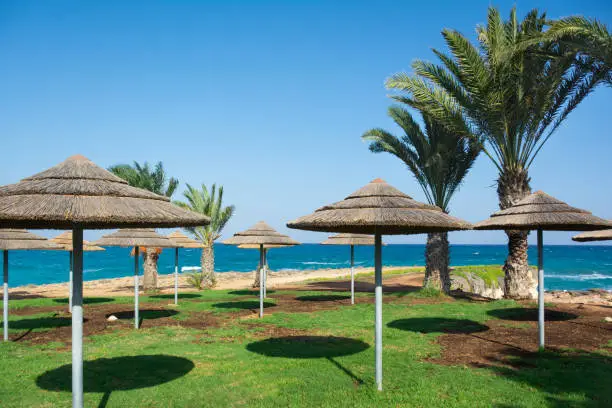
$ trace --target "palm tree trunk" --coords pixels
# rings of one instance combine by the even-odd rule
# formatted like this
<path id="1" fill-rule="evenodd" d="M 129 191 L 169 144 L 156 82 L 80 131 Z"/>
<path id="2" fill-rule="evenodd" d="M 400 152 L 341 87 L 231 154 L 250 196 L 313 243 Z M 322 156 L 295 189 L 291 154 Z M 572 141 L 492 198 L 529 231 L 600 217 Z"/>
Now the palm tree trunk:
<path id="1" fill-rule="evenodd" d="M 261 264 L 259 264 L 255 272 L 255 277 L 254 281 L 252 285 L 252 288 L 257 288 L 257 290 L 260 286 L 260 274 Z"/>
<path id="2" fill-rule="evenodd" d="M 213 243 L 203 246 L 202 250 L 201 261 L 202 272 L 204 279 L 204 285 L 211 288 L 216 286 L 217 281 L 216 276 L 214 270 L 215 265 L 214 256 L 214 252 Z"/>
<path id="3" fill-rule="evenodd" d="M 143 288 L 145 291 L 149 290 L 153 290 L 157 289 L 158 285 L 158 274 L 157 265 L 159 256 L 158 252 L 156 248 L 147 248 L 143 253 L 143 265 L 144 271 Z"/>
<path id="4" fill-rule="evenodd" d="M 448 294 L 450 291 L 449 260 L 450 261 L 448 234 L 444 232 L 442 233 L 429 233 L 427 237 L 426 250 L 426 266 L 425 277 L 423 286 L 434 288 Z"/>
<path id="5" fill-rule="evenodd" d="M 528 246 L 528 232 L 524 231 L 506 231 L 508 238 L 508 256 L 505 262 L 503 269 L 505 273 L 505 290 L 504 297 L 514 299 L 528 299 L 533 297 L 532 293 L 533 279 L 528 264 L 528 256 L 527 252 Z M 526 170 L 522 169 L 507 169 L 499 176 L 497 190 L 500 208 L 505 209 L 512 206 L 531 193 L 530 183 L 530 179 Z"/>

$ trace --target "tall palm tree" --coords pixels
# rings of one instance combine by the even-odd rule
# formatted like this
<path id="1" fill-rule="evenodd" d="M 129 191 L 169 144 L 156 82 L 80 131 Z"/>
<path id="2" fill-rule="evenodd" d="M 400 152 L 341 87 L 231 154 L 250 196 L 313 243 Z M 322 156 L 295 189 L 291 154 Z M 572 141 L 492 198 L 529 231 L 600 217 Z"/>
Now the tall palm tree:
<path id="1" fill-rule="evenodd" d="M 187 229 L 202 243 L 203 247 L 201 258 L 202 274 L 204 275 L 205 285 L 211 287 L 216 284 L 216 277 L 214 271 L 215 264 L 214 259 L 214 242 L 219 238 L 223 229 L 234 213 L 235 208 L 233 205 L 223 206 L 223 185 L 218 188 L 214 183 L 210 190 L 203 183 L 200 190 L 187 184 L 187 190 L 183 193 L 184 197 L 187 202 L 176 202 L 177 205 L 205 215 L 211 218 L 210 224 L 203 226 L 191 228 Z"/>
<path id="2" fill-rule="evenodd" d="M 121 178 L 127 181 L 129 185 L 136 187 L 145 189 L 160 195 L 163 195 L 170 198 L 177 188 L 179 183 L 177 179 L 168 176 L 161 161 L 152 167 L 146 161 L 142 165 L 134 160 L 133 165 L 125 164 L 121 164 L 109 167 L 109 171 Z M 157 266 L 159 255 L 161 250 L 157 248 L 146 248 L 146 250 L 142 251 L 144 272 L 143 287 L 146 290 L 157 288 L 158 273 Z"/>
<path id="3" fill-rule="evenodd" d="M 369 149 L 374 153 L 387 152 L 403 161 L 419 183 L 429 203 L 439 207 L 448 214 L 450 200 L 461 184 L 480 152 L 480 145 L 475 139 L 460 137 L 429 117 L 423 115 L 424 129 L 422 129 L 407 110 L 399 106 L 392 106 L 389 110 L 389 115 L 404 132 L 400 138 L 380 128 L 367 131 L 361 138 L 370 142 Z M 449 263 L 450 257 L 448 235 L 446 231 L 442 233 L 429 233 L 427 237 L 426 254 L 426 270 L 424 287 L 433 287 L 448 293 L 450 289 Z"/>
<path id="4" fill-rule="evenodd" d="M 513 7 L 508 20 L 503 20 L 496 8 L 489 7 L 487 25 L 477 27 L 478 44 L 474 45 L 462 34 L 454 30 L 445 29 L 442 33 L 451 55 L 433 50 L 441 65 L 418 60 L 413 63 L 414 75 L 396 74 L 387 80 L 387 87 L 404 92 L 394 97 L 427 114 L 461 136 L 472 137 L 483 144 L 485 153 L 498 169 L 497 190 L 500 208 L 504 209 L 511 206 L 531 192 L 529 172 L 530 166 L 545 143 L 558 127 L 585 97 L 606 78 L 606 74 L 581 60 L 576 50 L 561 43 L 533 41 L 532 45 L 522 48 L 518 45 L 543 37 L 547 23 L 546 16 L 533 9 L 520 23 Z M 504 265 L 506 298 L 532 298 L 533 279 L 527 264 L 527 233 L 507 230 L 509 253 Z"/>

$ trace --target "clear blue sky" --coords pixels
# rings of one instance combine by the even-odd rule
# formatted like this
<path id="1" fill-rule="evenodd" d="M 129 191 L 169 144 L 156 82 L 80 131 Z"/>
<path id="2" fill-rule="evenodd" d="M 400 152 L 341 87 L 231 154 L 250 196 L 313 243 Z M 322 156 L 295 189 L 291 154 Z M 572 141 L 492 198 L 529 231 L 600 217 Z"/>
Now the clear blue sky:
<path id="1" fill-rule="evenodd" d="M 227 202 L 237 205 L 236 214 L 226 229 L 225 237 L 262 219 L 299 240 L 315 242 L 326 235 L 286 229 L 286 221 L 311 212 L 322 205 L 339 200 L 377 176 L 422 201 L 425 197 L 404 166 L 394 156 L 370 153 L 359 136 L 372 126 L 394 129 L 385 112 L 390 103 L 383 81 L 393 73 L 409 69 L 413 58 L 433 59 L 431 47 L 442 48 L 441 28 L 454 28 L 473 36 L 475 26 L 485 21 L 487 5 L 496 4 L 505 16 L 515 3 L 521 16 L 534 6 L 546 11 L 551 18 L 577 14 L 593 16 L 612 26 L 612 8 L 609 1 L 421 2 L 265 2 L 73 1 L 18 1 L 0 2 L 0 134 L 1 139 L 0 184 L 11 183 L 56 164 L 72 154 L 81 153 L 102 166 L 134 161 L 163 161 L 168 171 L 183 183 L 189 183 L 224 184 Z M 572 204 L 612 219 L 612 136 L 612 90 L 601 87 L 576 110 L 543 149 L 531 170 L 532 185 Z M 497 209 L 495 170 L 483 155 L 452 202 L 452 213 L 470 221 L 479 221 Z M 502 232 L 453 233 L 453 243 L 506 243 Z M 548 243 L 571 243 L 568 233 L 546 233 Z M 423 243 L 422 236 L 388 238 L 388 242 Z"/>

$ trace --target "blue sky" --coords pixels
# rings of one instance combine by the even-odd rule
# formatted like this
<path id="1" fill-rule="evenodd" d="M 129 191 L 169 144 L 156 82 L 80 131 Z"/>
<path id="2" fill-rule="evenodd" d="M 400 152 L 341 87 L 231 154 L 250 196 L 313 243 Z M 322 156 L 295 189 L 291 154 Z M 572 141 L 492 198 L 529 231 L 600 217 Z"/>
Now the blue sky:
<path id="1" fill-rule="evenodd" d="M 237 205 L 236 214 L 225 231 L 225 237 L 262 220 L 304 242 L 316 242 L 326 235 L 286 229 L 285 222 L 308 213 L 322 205 L 339 200 L 378 176 L 419 200 L 425 197 L 401 162 L 389 155 L 370 153 L 359 136 L 370 127 L 395 129 L 385 113 L 391 103 L 383 81 L 393 73 L 409 70 L 413 58 L 434 60 L 430 48 L 443 48 L 441 28 L 454 28 L 473 36 L 475 26 L 485 21 L 487 5 L 495 4 L 505 16 L 515 3 L 521 16 L 534 7 L 547 11 L 549 18 L 582 13 L 612 25 L 612 7 L 606 1 L 426 2 L 387 1 L 365 2 L 159 2 L 155 1 L 55 2 L 4 1 L 0 3 L 0 132 L 1 138 L 0 185 L 15 182 L 79 152 L 104 167 L 124 162 L 163 161 L 167 170 L 184 184 L 223 183 L 227 202 Z M 612 218 L 612 166 L 610 162 L 612 116 L 611 89 L 599 88 L 577 109 L 549 141 L 531 168 L 533 190 L 541 189 L 577 207 L 586 208 L 603 217 Z M 494 166 L 482 155 L 451 204 L 453 214 L 470 221 L 479 221 L 497 209 Z M 464 232 L 451 234 L 453 243 L 506 243 L 502 232 Z M 546 233 L 547 243 L 570 244 L 569 233 Z M 388 238 L 387 242 L 423 243 L 424 236 Z"/>

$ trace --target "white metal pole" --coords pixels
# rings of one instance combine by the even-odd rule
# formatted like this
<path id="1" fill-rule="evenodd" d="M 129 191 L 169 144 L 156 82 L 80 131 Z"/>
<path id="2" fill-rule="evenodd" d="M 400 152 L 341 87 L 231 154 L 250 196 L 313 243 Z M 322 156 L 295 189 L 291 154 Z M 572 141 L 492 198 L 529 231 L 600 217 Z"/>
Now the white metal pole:
<path id="1" fill-rule="evenodd" d="M 263 295 L 264 299 L 267 298 L 267 265 L 268 267 L 267 260 L 267 250 L 265 247 L 263 251 L 264 255 L 263 274 Z"/>
<path id="2" fill-rule="evenodd" d="M 73 276 L 72 297 L 73 301 L 72 308 L 72 404 L 73 408 L 83 408 L 83 302 L 83 230 L 80 228 L 73 228 Z"/>
<path id="3" fill-rule="evenodd" d="M 543 256 L 543 232 L 541 229 L 537 229 L 538 251 L 538 317 L 539 339 L 539 348 L 544 350 L 545 344 L 545 328 L 544 305 L 544 279 Z"/>
<path id="4" fill-rule="evenodd" d="M 375 233 L 375 365 L 375 377 L 378 391 L 382 391 L 382 379 L 383 375 L 382 368 L 382 291 L 382 241 L 380 233 Z"/>
<path id="5" fill-rule="evenodd" d="M 8 286 L 8 250 L 4 250 L 3 253 L 3 338 L 5 342 L 8 341 L 8 311 L 9 305 L 8 301 L 9 297 Z"/>
<path id="6" fill-rule="evenodd" d="M 260 298 L 260 316 L 258 317 L 262 318 L 263 317 L 264 309 L 264 299 L 263 295 L 264 281 L 263 283 L 264 275 L 263 271 L 265 259 L 264 258 L 264 252 L 263 245 L 260 245 L 260 264 L 261 266 L 259 271 L 260 277 L 260 288 L 259 292 Z"/>
<path id="7" fill-rule="evenodd" d="M 72 299 L 73 279 L 73 256 L 72 251 L 68 251 L 69 257 L 69 269 L 70 267 L 69 274 L 69 312 L 73 311 L 72 310 Z"/>
<path id="8" fill-rule="evenodd" d="M 355 304 L 354 281 L 354 247 L 352 244 L 350 247 L 350 253 L 351 271 L 350 269 L 351 277 L 351 304 Z"/>
<path id="9" fill-rule="evenodd" d="M 134 325 L 135 329 L 139 329 L 139 248 L 137 245 L 135 248 L 134 275 L 134 297 L 135 295 L 134 304 Z"/>
<path id="10" fill-rule="evenodd" d="M 177 246 L 175 249 L 175 260 L 174 287 L 175 291 L 174 296 L 174 304 L 178 306 L 178 283 L 179 253 L 179 249 Z"/>

